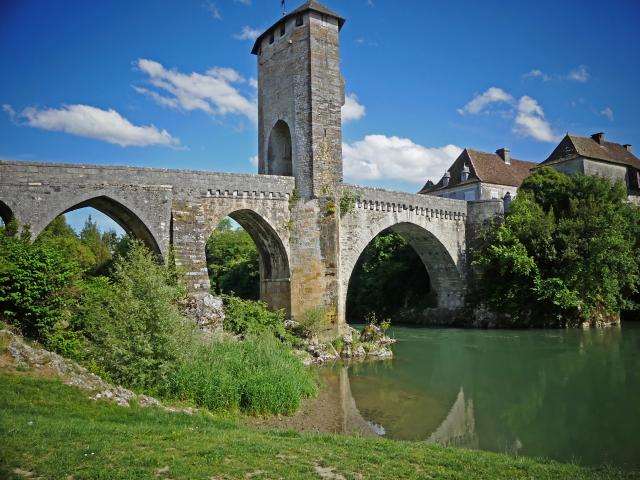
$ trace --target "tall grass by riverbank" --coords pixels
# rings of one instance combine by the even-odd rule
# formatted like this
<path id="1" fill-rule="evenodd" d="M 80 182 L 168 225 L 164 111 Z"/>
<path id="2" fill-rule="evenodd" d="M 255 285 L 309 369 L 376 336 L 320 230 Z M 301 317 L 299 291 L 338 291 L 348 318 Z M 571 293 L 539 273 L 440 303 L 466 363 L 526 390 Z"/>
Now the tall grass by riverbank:
<path id="1" fill-rule="evenodd" d="M 234 420 L 206 415 L 175 414 L 147 408 L 123 408 L 107 402 L 88 400 L 83 392 L 55 381 L 30 377 L 19 373 L 0 373 L 0 437 L 4 441 L 0 453 L 0 477 L 8 479 L 36 478 L 59 479 L 158 479 L 300 478 L 367 479 L 435 478 L 458 479 L 639 479 L 638 473 L 601 469 L 595 470 L 540 460 L 407 442 L 324 435 L 299 434 L 294 432 L 254 430 L 239 426 Z"/>
<path id="2" fill-rule="evenodd" d="M 200 345 L 187 354 L 170 376 L 166 387 L 160 390 L 164 396 L 184 400 L 212 411 L 237 413 L 241 411 L 255 415 L 268 414 L 273 412 L 291 414 L 298 408 L 302 399 L 317 394 L 317 386 L 310 371 L 303 366 L 300 360 L 274 338 L 268 335 L 261 337 L 252 337 L 240 342 L 231 340 Z"/>

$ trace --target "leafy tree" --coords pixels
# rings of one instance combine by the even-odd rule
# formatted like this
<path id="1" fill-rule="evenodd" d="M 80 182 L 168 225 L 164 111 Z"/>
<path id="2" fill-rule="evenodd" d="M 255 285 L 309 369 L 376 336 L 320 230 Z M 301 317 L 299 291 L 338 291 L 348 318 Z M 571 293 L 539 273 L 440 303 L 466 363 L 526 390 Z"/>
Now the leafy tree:
<path id="1" fill-rule="evenodd" d="M 40 341 L 56 350 L 58 341 L 68 344 L 69 338 L 63 333 L 73 321 L 75 308 L 80 292 L 81 269 L 74 259 L 68 256 L 62 251 L 47 243 L 38 243 L 32 244 L 27 240 L 9 235 L 4 229 L 0 234 L 0 315 L 21 329 L 25 335 Z"/>
<path id="2" fill-rule="evenodd" d="M 256 246 L 248 233 L 240 228 L 234 229 L 229 219 L 225 218 L 218 226 L 207 242 L 206 247 L 206 254 L 212 290 L 218 294 L 225 293 L 232 293 L 242 298 L 257 300 L 259 296 L 259 269 L 258 254 Z"/>
<path id="3" fill-rule="evenodd" d="M 139 242 L 134 242 L 126 257 L 119 257 L 114 264 L 111 278 L 97 276 L 88 283 L 79 310 L 80 325 L 88 341 L 87 348 L 89 359 L 96 363 L 114 380 L 136 388 L 153 389 L 167 378 L 168 373 L 179 357 L 186 344 L 192 341 L 190 327 L 182 320 L 176 303 L 183 293 L 175 284 L 167 267 L 158 263 L 154 255 Z"/>
<path id="4" fill-rule="evenodd" d="M 391 231 L 385 231 L 376 237 L 366 248 L 357 263 L 350 281 L 347 300 L 347 313 L 350 320 L 363 321 L 371 312 L 382 318 L 395 316 L 409 308 L 419 308 L 433 305 L 433 298 L 430 294 L 430 281 L 423 263 L 413 248 L 399 235 Z"/>
<path id="5" fill-rule="evenodd" d="M 637 292 L 640 281 L 639 254 L 640 214 L 638 208 L 626 202 L 626 188 L 620 183 L 614 184 L 601 177 L 579 175 L 567 176 L 551 168 L 542 168 L 525 180 L 503 223 L 494 225 L 488 232 L 484 242 L 476 253 L 473 264 L 477 267 L 478 280 L 488 304 L 498 311 L 508 313 L 515 325 L 532 326 L 572 324 L 615 316 L 623 309 L 635 309 L 636 305 L 629 299 Z"/>
<path id="6" fill-rule="evenodd" d="M 84 243 L 81 240 L 72 228 L 68 225 L 64 216 L 60 215 L 51 222 L 40 235 L 36 241 L 39 244 L 45 244 L 63 253 L 66 257 L 75 259 L 80 266 L 85 270 L 94 269 L 96 265 L 96 257 L 93 251 Z"/>

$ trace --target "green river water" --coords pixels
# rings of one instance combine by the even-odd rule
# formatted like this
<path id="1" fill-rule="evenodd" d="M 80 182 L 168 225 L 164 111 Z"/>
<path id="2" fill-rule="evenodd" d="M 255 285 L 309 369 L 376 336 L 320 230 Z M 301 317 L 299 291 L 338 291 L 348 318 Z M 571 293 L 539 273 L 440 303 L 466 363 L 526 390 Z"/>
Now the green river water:
<path id="1" fill-rule="evenodd" d="M 322 374 L 328 383 L 342 385 L 343 405 L 354 404 L 344 418 L 344 425 L 364 422 L 375 432 L 387 438 L 437 442 L 446 445 L 571 461 L 587 465 L 609 464 L 625 468 L 640 468 L 640 325 L 631 323 L 622 327 L 602 330 L 545 330 L 533 331 L 475 330 L 393 327 L 389 333 L 399 341 L 393 346 L 395 357 L 392 361 L 355 364 L 324 369 Z"/>

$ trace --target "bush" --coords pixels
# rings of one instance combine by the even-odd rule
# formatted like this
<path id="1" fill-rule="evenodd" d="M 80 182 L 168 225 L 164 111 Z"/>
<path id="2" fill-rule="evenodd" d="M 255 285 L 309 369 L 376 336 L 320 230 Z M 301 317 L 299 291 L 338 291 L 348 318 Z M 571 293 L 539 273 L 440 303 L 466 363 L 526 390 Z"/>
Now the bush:
<path id="1" fill-rule="evenodd" d="M 311 372 L 303 366 L 299 359 L 271 336 L 250 337 L 241 342 L 231 340 L 198 346 L 183 359 L 170 377 L 163 392 L 167 396 L 191 402 L 214 411 L 241 412 L 256 415 L 271 413 L 282 414 L 292 414 L 299 406 L 302 399 L 316 394 L 317 388 Z"/>
<path id="2" fill-rule="evenodd" d="M 272 311 L 268 309 L 266 303 L 260 301 L 246 300 L 233 296 L 223 295 L 225 317 L 224 324 L 225 330 L 234 334 L 243 336 L 254 335 L 260 335 L 265 333 L 269 333 L 278 338 L 282 339 L 286 337 L 286 333 L 284 325 L 284 320 L 285 314 L 283 310 Z"/>
<path id="3" fill-rule="evenodd" d="M 112 279 L 97 277 L 88 282 L 79 313 L 82 327 L 87 338 L 87 353 L 90 360 L 101 366 L 111 379 L 133 388 L 152 389 L 165 382 L 169 373 L 192 338 L 193 327 L 189 326 L 181 317 L 176 304 L 183 292 L 173 284 L 168 268 L 158 264 L 155 256 L 139 243 L 134 243 L 126 257 L 119 258 L 114 265 Z"/>
<path id="4" fill-rule="evenodd" d="M 27 240 L 13 237 L 3 230 L 0 234 L 0 316 L 18 327 L 25 336 L 42 342 L 45 346 L 57 349 L 61 346 L 59 339 L 62 331 L 69 327 L 73 320 L 74 310 L 79 296 L 81 271 L 76 262 L 50 246 L 45 244 L 32 244 Z M 55 331 L 57 340 L 53 341 Z"/>

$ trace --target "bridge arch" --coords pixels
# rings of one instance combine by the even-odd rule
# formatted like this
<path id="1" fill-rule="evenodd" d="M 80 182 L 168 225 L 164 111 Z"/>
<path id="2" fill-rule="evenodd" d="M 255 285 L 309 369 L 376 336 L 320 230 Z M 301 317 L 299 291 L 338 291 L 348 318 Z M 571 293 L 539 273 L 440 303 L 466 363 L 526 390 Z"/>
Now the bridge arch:
<path id="1" fill-rule="evenodd" d="M 82 208 L 90 207 L 103 213 L 113 220 L 130 236 L 141 241 L 154 253 L 162 258 L 163 253 L 160 247 L 160 243 L 142 218 L 129 206 L 120 200 L 116 200 L 110 196 L 105 194 L 95 193 L 76 198 L 70 202 L 70 206 L 54 213 L 51 213 L 44 218 L 36 225 L 32 225 L 32 233 L 34 238 L 38 236 L 44 229 L 48 225 L 58 216 Z"/>
<path id="2" fill-rule="evenodd" d="M 7 204 L 0 200 L 0 219 L 4 225 L 8 224 L 14 217 L 13 213 L 11 209 Z"/>
<path id="3" fill-rule="evenodd" d="M 278 120 L 272 129 L 269 136 L 267 151 L 267 173 L 273 175 L 293 176 L 292 151 L 292 140 L 290 128 L 286 122 L 282 120 Z"/>
<path id="4" fill-rule="evenodd" d="M 454 310 L 462 307 L 464 299 L 464 283 L 463 276 L 456 252 L 451 252 L 435 232 L 431 231 L 424 226 L 407 219 L 398 220 L 391 217 L 387 217 L 364 228 L 358 236 L 357 240 L 349 245 L 342 245 L 341 260 L 342 283 L 341 302 L 342 307 L 346 313 L 346 303 L 349 286 L 356 264 L 367 246 L 379 235 L 385 231 L 389 230 L 401 236 L 415 251 L 420 258 L 428 274 L 431 290 L 430 294 L 434 297 L 438 309 Z"/>
<path id="5" fill-rule="evenodd" d="M 229 217 L 236 221 L 249 235 L 255 244 L 258 252 L 260 276 L 260 299 L 265 302 L 273 309 L 284 309 L 289 315 L 291 310 L 291 299 L 289 254 L 283 239 L 274 226 L 262 215 L 254 210 L 246 208 L 235 209 L 229 208 L 211 222 L 207 231 L 206 238 L 208 239 L 223 218 Z"/>

